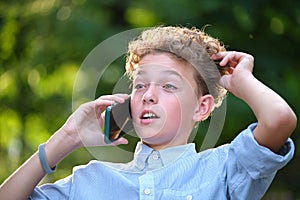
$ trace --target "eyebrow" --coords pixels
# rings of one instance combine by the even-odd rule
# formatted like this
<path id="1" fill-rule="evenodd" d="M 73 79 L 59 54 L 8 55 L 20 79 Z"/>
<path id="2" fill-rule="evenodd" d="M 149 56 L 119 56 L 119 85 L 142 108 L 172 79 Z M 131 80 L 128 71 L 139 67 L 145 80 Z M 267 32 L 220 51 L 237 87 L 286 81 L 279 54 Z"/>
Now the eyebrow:
<path id="1" fill-rule="evenodd" d="M 163 71 L 162 72 L 162 73 L 168 75 L 172 75 L 176 76 L 182 80 L 184 80 L 182 76 L 176 71 L 172 70 L 165 70 Z M 136 75 L 136 76 L 143 75 L 147 73 L 145 70 L 138 70 L 138 71 Z"/>

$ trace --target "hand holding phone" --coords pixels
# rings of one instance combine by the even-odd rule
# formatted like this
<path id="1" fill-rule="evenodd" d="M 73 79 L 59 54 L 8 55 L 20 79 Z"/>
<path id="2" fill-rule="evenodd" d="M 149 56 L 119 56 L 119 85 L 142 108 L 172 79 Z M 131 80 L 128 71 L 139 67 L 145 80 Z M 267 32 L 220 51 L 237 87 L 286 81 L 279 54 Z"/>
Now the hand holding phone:
<path id="1" fill-rule="evenodd" d="M 133 129 L 133 127 L 131 117 L 130 101 L 130 97 L 123 103 L 117 103 L 113 105 L 106 108 L 105 114 L 104 135 L 105 143 L 109 144 L 117 140 Z"/>

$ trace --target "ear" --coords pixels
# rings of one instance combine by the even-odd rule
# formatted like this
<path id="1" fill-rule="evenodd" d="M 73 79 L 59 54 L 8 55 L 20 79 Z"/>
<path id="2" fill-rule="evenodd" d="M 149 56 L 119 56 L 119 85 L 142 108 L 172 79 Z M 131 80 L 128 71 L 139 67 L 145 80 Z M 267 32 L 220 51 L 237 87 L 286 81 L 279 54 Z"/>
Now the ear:
<path id="1" fill-rule="evenodd" d="M 213 96 L 208 94 L 209 95 L 205 95 L 198 98 L 198 104 L 196 108 L 194 113 L 193 120 L 197 122 L 202 121 L 203 121 L 209 117 L 212 111 L 214 104 L 214 100 Z"/>

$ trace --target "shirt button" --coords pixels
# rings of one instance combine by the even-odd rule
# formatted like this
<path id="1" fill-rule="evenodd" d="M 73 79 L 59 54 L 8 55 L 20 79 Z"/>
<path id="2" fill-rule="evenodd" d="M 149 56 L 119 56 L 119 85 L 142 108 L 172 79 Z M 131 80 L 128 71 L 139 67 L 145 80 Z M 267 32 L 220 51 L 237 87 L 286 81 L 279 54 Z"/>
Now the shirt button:
<path id="1" fill-rule="evenodd" d="M 153 157 L 154 160 L 158 160 L 159 158 L 160 157 L 156 154 L 154 154 Z"/>
<path id="2" fill-rule="evenodd" d="M 148 188 L 147 187 L 144 191 L 144 194 L 149 195 L 151 192 L 152 191 Z"/>
<path id="3" fill-rule="evenodd" d="M 192 195 L 188 195 L 186 198 L 186 200 L 192 200 Z"/>

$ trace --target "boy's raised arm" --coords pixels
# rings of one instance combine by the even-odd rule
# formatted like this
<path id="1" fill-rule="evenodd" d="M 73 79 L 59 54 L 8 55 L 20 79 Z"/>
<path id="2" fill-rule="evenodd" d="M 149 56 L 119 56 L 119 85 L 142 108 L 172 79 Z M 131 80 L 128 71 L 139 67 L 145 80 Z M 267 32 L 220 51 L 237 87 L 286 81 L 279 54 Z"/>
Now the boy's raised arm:
<path id="1" fill-rule="evenodd" d="M 283 98 L 281 98 L 278 94 L 254 77 L 252 73 L 253 68 L 254 58 L 249 54 L 238 52 L 222 52 L 212 56 L 212 59 L 216 60 L 221 59 L 220 65 L 224 66 L 228 63 L 231 67 L 229 74 L 222 76 L 220 80 L 220 84 L 233 94 L 247 103 L 254 113 L 258 121 L 257 126 L 254 131 L 254 136 L 259 144 L 268 148 L 274 152 L 278 152 L 280 148 L 286 141 L 296 126 L 297 120 L 296 116 L 293 111 Z"/>
<path id="2" fill-rule="evenodd" d="M 94 101 L 81 105 L 70 117 L 60 130 L 59 129 L 45 144 L 45 157 L 50 168 L 53 168 L 70 153 L 74 151 L 76 148 L 84 146 L 102 146 L 107 145 L 104 141 L 100 126 L 102 126 L 104 122 L 101 114 L 105 109 L 108 106 L 116 102 L 123 102 L 128 98 L 128 94 L 118 94 L 116 95 L 111 95 L 103 96 Z M 28 198 L 34 189 L 46 174 L 43 169 L 39 158 L 39 153 L 36 152 L 0 186 L 0 199 L 8 200 L 23 199 L 28 199 Z M 126 144 L 128 140 L 121 138 L 110 145 Z"/>

